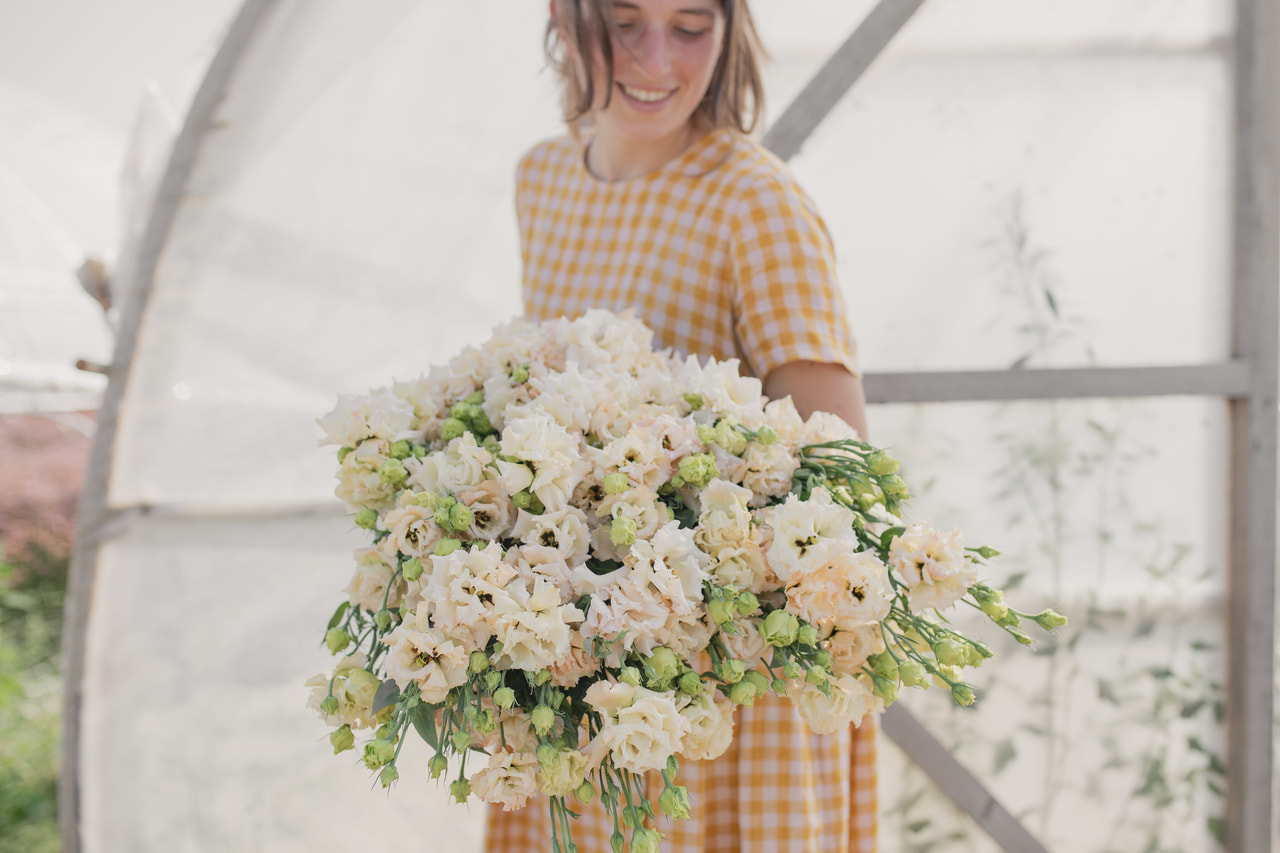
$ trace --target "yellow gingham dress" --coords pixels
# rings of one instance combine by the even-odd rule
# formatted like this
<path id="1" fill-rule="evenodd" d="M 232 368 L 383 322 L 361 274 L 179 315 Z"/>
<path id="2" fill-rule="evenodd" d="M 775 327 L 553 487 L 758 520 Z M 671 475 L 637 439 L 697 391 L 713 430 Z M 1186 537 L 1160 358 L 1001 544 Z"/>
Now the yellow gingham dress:
<path id="1" fill-rule="evenodd" d="M 745 371 L 762 377 L 777 366 L 799 360 L 839 363 L 857 373 L 855 347 L 836 279 L 830 238 L 816 210 L 780 161 L 744 135 L 725 129 L 711 132 L 660 170 L 632 181 L 602 182 L 586 171 L 582 143 L 567 136 L 539 144 L 520 161 L 516 202 L 523 257 L 525 313 L 533 321 L 580 314 L 589 308 L 633 309 L 655 332 L 659 345 L 698 355 L 741 359 Z M 666 853 L 869 853 L 876 847 L 875 723 L 870 716 L 860 727 L 825 736 L 811 734 L 787 700 L 771 695 L 738 710 L 734 742 L 723 756 L 709 761 L 682 763 L 680 783 L 688 787 L 692 815 L 684 821 L 658 820 Z M 529 853 L 550 850 L 551 824 L 547 800 L 541 796 L 514 813 L 490 807 L 487 823 L 487 853 Z M 570 797 L 570 806 L 582 812 L 572 831 L 582 853 L 609 853 L 612 822 L 596 799 L 589 808 Z M 662 781 L 651 773 L 650 798 L 656 802 Z"/>

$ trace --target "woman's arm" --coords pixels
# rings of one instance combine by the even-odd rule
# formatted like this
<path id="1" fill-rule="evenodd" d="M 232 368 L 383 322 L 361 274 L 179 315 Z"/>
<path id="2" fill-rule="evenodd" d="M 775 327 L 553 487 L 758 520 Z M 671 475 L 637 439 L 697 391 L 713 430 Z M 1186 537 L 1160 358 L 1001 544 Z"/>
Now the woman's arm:
<path id="1" fill-rule="evenodd" d="M 771 399 L 790 396 L 799 414 L 806 419 L 815 411 L 825 411 L 836 415 L 855 428 L 862 439 L 867 441 L 867 431 L 865 415 L 865 398 L 861 379 L 851 373 L 843 365 L 808 361 L 794 361 L 782 365 L 769 372 L 764 382 L 764 394 Z"/>

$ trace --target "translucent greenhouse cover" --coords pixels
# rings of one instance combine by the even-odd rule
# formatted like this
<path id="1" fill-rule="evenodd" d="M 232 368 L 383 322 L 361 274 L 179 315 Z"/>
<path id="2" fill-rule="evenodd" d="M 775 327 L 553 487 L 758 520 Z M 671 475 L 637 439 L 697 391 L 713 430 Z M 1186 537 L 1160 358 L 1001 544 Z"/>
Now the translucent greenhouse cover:
<path id="1" fill-rule="evenodd" d="M 106 505 L 120 514 L 98 531 L 79 762 L 85 851 L 364 850 L 406 838 L 429 849 L 478 850 L 483 809 L 445 806 L 446 792 L 426 780 L 425 758 L 401 762 L 402 779 L 388 796 L 349 754 L 333 758 L 302 682 L 333 665 L 319 643 L 325 619 L 341 599 L 360 538 L 332 495 L 333 453 L 318 448 L 316 420 L 343 394 L 416 376 L 518 311 L 519 260 L 512 202 L 515 161 L 534 141 L 561 132 L 554 81 L 541 56 L 545 2 L 276 2 L 239 57 L 173 216 L 123 387 Z M 1225 0 L 938 0 L 924 6 L 792 162 L 831 225 L 864 365 L 869 371 L 1214 362 L 1227 354 L 1229 19 Z M 992 701 L 968 715 L 905 698 L 1053 850 L 1143 849 L 1150 842 L 1208 851 L 1223 802 L 1213 776 L 1221 761 L 1221 617 L 1225 554 L 1225 405 L 1216 400 L 892 406 L 871 411 L 873 439 L 898 449 L 918 490 L 917 512 L 1007 551 L 1000 575 L 1031 606 L 1054 601 L 1081 629 L 1034 655 L 1013 651 L 982 672 Z M 767 74 L 774 118 L 873 5 L 831 0 L 758 0 L 752 6 L 773 61 Z M 884 849 L 976 850 L 984 841 L 882 738 Z"/>

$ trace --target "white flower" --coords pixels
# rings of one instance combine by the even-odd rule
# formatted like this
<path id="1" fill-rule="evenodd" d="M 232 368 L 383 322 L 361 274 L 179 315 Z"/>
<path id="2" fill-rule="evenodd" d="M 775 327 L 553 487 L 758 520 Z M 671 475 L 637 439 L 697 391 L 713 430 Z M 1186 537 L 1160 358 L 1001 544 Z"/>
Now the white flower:
<path id="1" fill-rule="evenodd" d="M 410 433 L 414 413 L 413 406 L 383 387 L 363 396 L 340 395 L 336 408 L 316 421 L 325 432 L 325 438 L 319 443 L 355 448 L 364 440 L 372 438 L 396 441 Z"/>
<path id="2" fill-rule="evenodd" d="M 771 428 L 778 437 L 778 442 L 792 448 L 802 443 L 804 422 L 797 411 L 790 396 L 770 401 L 764 408 L 764 423 Z"/>
<path id="3" fill-rule="evenodd" d="M 541 763 L 540 788 L 548 796 L 567 796 L 580 786 L 585 779 L 589 768 L 587 756 L 575 749 L 562 749 L 557 750 L 554 757 L 549 762 Z"/>
<path id="4" fill-rule="evenodd" d="M 432 556 L 431 578 L 424 591 L 424 598 L 430 603 L 432 623 L 457 637 L 473 636 L 476 647 L 484 647 L 493 633 L 498 614 L 505 608 L 518 609 L 506 587 L 518 578 L 518 572 L 502 560 L 502 548 L 494 542 L 482 549 L 460 549 L 446 556 Z"/>
<path id="5" fill-rule="evenodd" d="M 851 629 L 835 631 L 830 637 L 823 641 L 823 645 L 832 655 L 832 671 L 844 674 L 856 675 L 861 672 L 863 666 L 869 656 L 885 651 L 884 634 L 878 622 Z"/>
<path id="6" fill-rule="evenodd" d="M 674 692 L 656 692 L 643 687 L 634 687 L 630 703 L 609 709 L 592 704 L 603 712 L 603 726 L 589 747 L 595 766 L 606 751 L 617 767 L 637 773 L 664 768 L 669 757 L 680 750 L 685 736 L 690 730 L 690 722 L 681 715 L 676 705 Z M 591 703 L 591 692 L 589 688 L 587 701 Z"/>
<path id="7" fill-rule="evenodd" d="M 382 465 L 387 459 L 388 444 L 384 439 L 364 441 L 354 450 L 346 455 L 339 465 L 337 476 L 338 484 L 335 488 L 335 494 L 350 510 L 355 511 L 368 507 L 375 509 L 386 509 L 394 504 L 395 487 L 383 482 L 379 472 Z"/>
<path id="8" fill-rule="evenodd" d="M 858 545 L 853 529 L 854 515 L 850 510 L 833 502 L 826 489 L 815 489 L 808 501 L 802 501 L 795 495 L 789 496 L 783 504 L 765 510 L 761 516 L 772 527 L 773 539 L 765 554 L 770 566 L 779 578 L 785 582 L 792 580 L 795 574 L 813 570 L 825 561 L 826 557 L 813 551 L 823 539 L 838 539 L 848 544 L 850 551 Z"/>
<path id="9" fill-rule="evenodd" d="M 703 366 L 691 355 L 679 370 L 678 381 L 685 390 L 700 395 L 706 407 L 724 417 L 734 417 L 744 423 L 759 420 L 759 414 L 763 405 L 761 381 L 757 378 L 741 376 L 737 358 L 721 362 L 712 358 Z"/>
<path id="10" fill-rule="evenodd" d="M 525 583 L 531 585 L 539 578 L 544 578 L 555 584 L 560 591 L 562 598 L 568 600 L 576 597 L 571 579 L 571 570 L 563 555 L 557 549 L 542 545 L 526 544 L 507 552 L 507 559 L 518 572 Z"/>
<path id="11" fill-rule="evenodd" d="M 846 439 L 859 440 L 859 436 L 855 429 L 836 415 L 828 412 L 816 411 L 809 417 L 799 438 L 798 444 L 808 445 Z"/>
<path id="12" fill-rule="evenodd" d="M 507 424 L 501 440 L 501 454 L 530 463 L 535 474 L 529 488 L 549 511 L 566 507 L 577 484 L 589 470 L 589 464 L 581 457 L 580 448 L 581 438 L 572 434 L 543 412 L 511 419 Z"/>
<path id="13" fill-rule="evenodd" d="M 690 723 L 690 730 L 683 742 L 678 756 L 682 759 L 693 760 L 706 760 L 716 758 L 726 751 L 732 740 L 734 729 L 734 704 L 717 691 L 709 690 L 688 703 L 679 713 Z"/>
<path id="14" fill-rule="evenodd" d="M 515 668 L 533 672 L 549 667 L 569 653 L 572 631 L 569 626 L 583 620 L 583 614 L 571 604 L 562 604 L 557 586 L 545 579 L 538 577 L 531 591 L 526 591 L 520 583 L 511 584 L 507 590 L 512 596 L 496 604 L 495 634 L 502 645 L 502 653 L 494 663 L 501 669 Z"/>
<path id="15" fill-rule="evenodd" d="M 883 702 L 875 696 L 862 679 L 849 675 L 839 675 L 829 681 L 829 695 L 825 695 L 818 687 L 808 684 L 794 685 L 789 695 L 802 718 L 815 734 L 832 734 L 852 724 L 859 723 L 868 713 L 883 711 Z"/>
<path id="16" fill-rule="evenodd" d="M 405 467 L 410 473 L 408 484 L 428 493 L 453 492 L 467 488 L 474 488 L 486 479 L 486 467 L 494 461 L 492 454 L 487 450 L 477 445 L 473 434 L 469 432 L 450 442 L 445 450 L 432 453 L 421 459 L 411 458 L 404 462 Z"/>
<path id="17" fill-rule="evenodd" d="M 654 492 L 671 477 L 673 471 L 671 460 L 663 449 L 660 436 L 641 431 L 631 431 L 606 443 L 601 449 L 589 451 L 598 479 L 603 479 L 604 474 L 616 471 L 625 474 L 632 483 L 641 484 Z"/>
<path id="18" fill-rule="evenodd" d="M 709 575 L 717 584 L 734 587 L 758 595 L 772 587 L 768 566 L 761 548 L 754 543 L 749 542 L 740 547 L 722 547 L 710 566 Z"/>
<path id="19" fill-rule="evenodd" d="M 470 777 L 471 790 L 483 802 L 495 805 L 501 805 L 504 811 L 518 810 L 524 807 L 532 795 L 538 791 L 537 778 L 538 763 L 535 755 L 528 753 L 511 753 L 500 751 L 490 756 L 488 765 Z"/>
<path id="20" fill-rule="evenodd" d="M 317 675 L 307 681 L 306 686 L 312 688 L 307 707 L 318 712 L 328 725 L 335 726 L 346 724 L 355 729 L 370 727 L 375 723 L 372 711 L 372 704 L 380 683 L 377 677 L 365 669 L 367 658 L 363 653 L 343 657 L 337 665 L 332 676 Z M 330 680 L 332 680 L 332 694 L 338 701 L 338 710 L 333 714 L 325 715 L 321 709 L 321 704 L 330 693 Z"/>
<path id="21" fill-rule="evenodd" d="M 518 512 L 516 522 L 510 535 L 527 545 L 539 545 L 555 549 L 571 567 L 586 561 L 590 548 L 590 529 L 584 513 L 579 509 L 570 506 L 537 515 L 533 515 L 522 510 Z"/>
<path id="22" fill-rule="evenodd" d="M 469 649 L 437 629 L 411 630 L 399 625 L 382 641 L 391 647 L 385 666 L 386 675 L 403 690 L 411 683 L 416 683 L 420 688 L 423 701 L 434 704 L 443 702 L 451 689 L 467 682 Z"/>
<path id="23" fill-rule="evenodd" d="M 382 541 L 391 543 L 396 551 L 410 557 L 423 558 L 430 554 L 436 543 L 441 538 L 442 532 L 434 520 L 434 510 L 412 503 L 406 503 L 396 509 L 389 511 L 383 519 L 383 525 L 391 534 Z"/>
<path id="24" fill-rule="evenodd" d="M 725 548 L 740 548 L 752 539 L 751 515 L 747 503 L 752 497 L 751 490 L 718 478 L 713 480 L 700 492 L 701 511 L 694 539 L 702 550 L 713 557 L 717 557 Z"/>
<path id="25" fill-rule="evenodd" d="M 647 583 L 660 594 L 676 613 L 689 612 L 693 602 L 701 602 L 703 584 L 708 578 L 709 557 L 697 547 L 691 530 L 680 527 L 679 522 L 671 521 L 660 528 L 649 541 L 636 541 L 627 560 L 633 568 L 632 577 L 623 583 L 639 584 Z"/>
<path id="26" fill-rule="evenodd" d="M 754 505 L 764 505 L 766 498 L 782 498 L 791 490 L 794 473 L 799 466 L 799 458 L 782 442 L 765 445 L 753 442 L 748 445 L 743 458 L 747 468 L 742 478 L 742 484 L 754 493 Z"/>
<path id="27" fill-rule="evenodd" d="M 381 553 L 374 548 L 362 548 L 356 550 L 357 569 L 347 588 L 348 599 L 352 606 L 376 612 L 380 611 L 385 603 L 388 610 L 399 606 L 404 584 L 399 580 L 388 593 L 388 585 L 395 572 L 395 567 L 385 561 Z"/>
<path id="28" fill-rule="evenodd" d="M 513 527 L 517 510 L 498 480 L 487 480 L 474 487 L 457 490 L 456 497 L 472 511 L 473 521 L 468 532 L 473 538 L 494 541 L 506 535 Z"/>
<path id="29" fill-rule="evenodd" d="M 893 538 L 890 547 L 889 560 L 892 568 L 909 588 L 909 599 L 912 610 L 918 612 L 927 608 L 945 609 L 958 601 L 977 580 L 978 566 L 966 558 L 960 531 L 954 528 L 950 534 L 943 534 L 925 524 L 912 524 L 901 536 Z"/>
<path id="30" fill-rule="evenodd" d="M 886 568 L 872 552 L 851 552 L 849 543 L 841 540 L 823 539 L 811 549 L 809 556 L 816 564 L 807 571 L 793 574 L 786 590 L 788 611 L 818 627 L 848 630 L 878 623 L 888 615 L 891 605 L 891 591 Z"/>

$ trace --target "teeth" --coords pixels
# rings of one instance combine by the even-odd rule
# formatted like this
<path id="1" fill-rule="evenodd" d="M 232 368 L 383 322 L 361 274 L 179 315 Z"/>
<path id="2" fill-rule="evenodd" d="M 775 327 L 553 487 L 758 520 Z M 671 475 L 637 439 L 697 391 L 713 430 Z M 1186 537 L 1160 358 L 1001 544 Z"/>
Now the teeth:
<path id="1" fill-rule="evenodd" d="M 625 93 L 629 96 L 639 101 L 646 102 L 654 102 L 662 100 L 669 95 L 669 91 L 651 90 L 637 89 L 624 85 L 620 84 Z"/>

